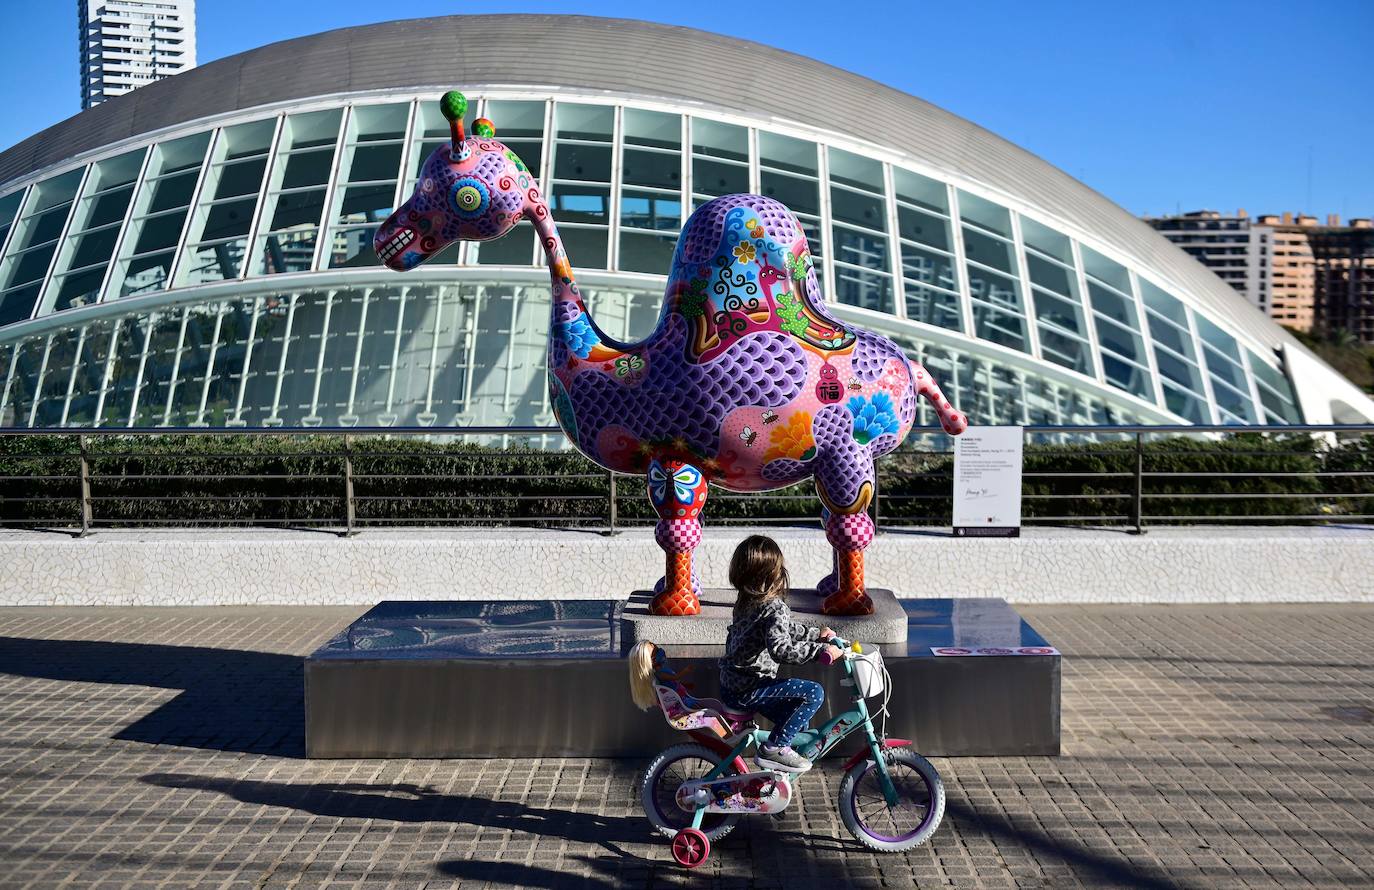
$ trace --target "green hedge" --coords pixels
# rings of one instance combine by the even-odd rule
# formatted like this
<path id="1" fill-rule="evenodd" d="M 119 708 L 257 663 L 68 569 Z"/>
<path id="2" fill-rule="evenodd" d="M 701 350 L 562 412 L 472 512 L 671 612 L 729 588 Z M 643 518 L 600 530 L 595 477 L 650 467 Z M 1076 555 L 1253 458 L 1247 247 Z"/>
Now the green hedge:
<path id="1" fill-rule="evenodd" d="M 365 435 L 353 437 L 346 456 L 344 439 L 335 436 L 189 435 L 172 433 L 161 436 L 90 436 L 87 440 L 95 525 L 110 527 L 258 524 L 338 527 L 345 522 L 345 465 L 350 459 L 358 526 L 400 523 L 604 527 L 608 522 L 612 491 L 608 475 L 574 453 L 490 448 L 467 443 Z M 1332 446 L 1306 435 L 1268 436 L 1241 433 L 1217 440 L 1182 437 L 1147 441 L 1142 459 L 1145 472 L 1174 474 L 1145 478 L 1146 523 L 1180 522 L 1199 517 L 1255 517 L 1357 516 L 1374 512 L 1374 488 L 1374 470 L 1374 435 Z M 1133 440 L 1086 444 L 1030 443 L 1024 461 L 1023 515 L 1028 523 L 1121 524 L 1133 518 L 1136 454 Z M 0 436 L 0 524 L 8 526 L 68 526 L 80 523 L 80 446 L 76 436 Z M 902 450 L 879 463 L 879 520 L 882 525 L 949 525 L 952 456 Z M 711 489 L 707 522 L 815 522 L 820 507 L 809 483 L 766 494 L 742 495 Z M 654 518 L 640 478 L 617 477 L 615 503 L 618 525 L 649 524 Z"/>

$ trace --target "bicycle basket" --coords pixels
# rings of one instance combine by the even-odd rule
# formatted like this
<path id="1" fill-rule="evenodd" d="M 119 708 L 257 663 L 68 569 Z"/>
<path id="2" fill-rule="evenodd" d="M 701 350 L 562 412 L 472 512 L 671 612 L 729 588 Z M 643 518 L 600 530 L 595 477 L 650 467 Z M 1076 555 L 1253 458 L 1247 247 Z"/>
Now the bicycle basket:
<path id="1" fill-rule="evenodd" d="M 870 698 L 882 695 L 885 690 L 885 673 L 881 653 L 875 646 L 863 653 L 852 657 L 853 680 L 862 697 Z"/>

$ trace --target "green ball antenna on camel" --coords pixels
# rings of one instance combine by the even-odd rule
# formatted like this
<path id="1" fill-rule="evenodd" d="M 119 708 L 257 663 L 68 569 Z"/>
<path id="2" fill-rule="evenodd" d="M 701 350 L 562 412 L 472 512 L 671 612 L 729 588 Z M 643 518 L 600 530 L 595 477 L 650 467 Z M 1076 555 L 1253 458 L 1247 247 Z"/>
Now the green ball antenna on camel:
<path id="1" fill-rule="evenodd" d="M 463 119 L 467 111 L 468 102 L 464 94 L 454 89 L 445 93 L 440 100 L 440 111 L 450 124 L 451 136 L 451 158 L 455 161 L 467 158 L 468 152 L 464 144 L 465 138 Z"/>

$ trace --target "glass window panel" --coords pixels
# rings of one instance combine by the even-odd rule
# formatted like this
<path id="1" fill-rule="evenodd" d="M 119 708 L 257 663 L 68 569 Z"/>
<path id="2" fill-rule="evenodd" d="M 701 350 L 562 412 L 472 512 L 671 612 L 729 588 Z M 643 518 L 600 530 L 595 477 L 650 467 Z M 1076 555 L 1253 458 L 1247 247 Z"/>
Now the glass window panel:
<path id="1" fill-rule="evenodd" d="M 14 288 L 0 293 L 0 326 L 29 318 L 32 314 L 33 308 L 39 294 L 41 284 L 37 282 Z"/>
<path id="2" fill-rule="evenodd" d="M 1035 309 L 1038 321 L 1055 325 L 1071 333 L 1082 335 L 1086 331 L 1082 319 L 1082 310 L 1076 301 L 1067 299 L 1054 294 L 1036 289 L 1034 295 Z"/>
<path id="3" fill-rule="evenodd" d="M 337 140 L 343 109 L 335 108 L 318 111 L 289 115 L 285 122 L 282 140 L 283 146 L 292 150 L 320 146 L 333 146 Z"/>
<path id="4" fill-rule="evenodd" d="M 1099 343 L 1102 348 L 1111 350 L 1119 356 L 1134 361 L 1143 361 L 1143 352 L 1139 335 L 1098 315 L 1096 322 Z"/>
<path id="5" fill-rule="evenodd" d="M 903 264 L 903 275 L 906 281 L 939 286 L 952 291 L 957 290 L 954 274 L 953 259 L 947 255 L 926 250 L 904 243 L 901 248 Z"/>
<path id="6" fill-rule="evenodd" d="M 246 248 L 247 238 L 239 238 L 231 241 L 218 241 L 203 245 L 189 248 L 179 275 L 183 286 L 237 278 L 240 273 L 241 264 Z"/>
<path id="7" fill-rule="evenodd" d="M 319 222 L 325 196 L 324 190 L 316 189 L 303 192 L 288 193 L 278 196 L 275 210 L 272 215 L 270 228 L 275 231 L 294 226 L 314 224 Z"/>
<path id="8" fill-rule="evenodd" d="M 162 289 L 166 283 L 175 253 L 171 249 L 158 253 L 137 257 L 126 262 L 126 267 L 120 292 L 120 296 L 147 292 Z"/>
<path id="9" fill-rule="evenodd" d="M 187 206 L 193 196 L 199 176 L 199 169 L 193 169 L 162 178 L 151 184 L 150 197 L 143 212 L 155 213 L 170 209 Z"/>
<path id="10" fill-rule="evenodd" d="M 560 102 L 555 105 L 555 133 L 561 139 L 576 139 L 607 142 L 611 142 L 614 123 L 614 109 L 609 106 L 574 104 Z"/>
<path id="11" fill-rule="evenodd" d="M 17 213 L 25 192 L 22 189 L 11 193 L 0 199 L 0 244 L 2 244 Z"/>
<path id="12" fill-rule="evenodd" d="M 961 332 L 963 328 L 962 316 L 958 298 L 955 294 L 914 283 L 911 278 L 907 278 L 905 286 L 906 311 L 908 319 Z"/>
<path id="13" fill-rule="evenodd" d="M 1204 401 L 1194 394 L 1171 385 L 1168 381 L 1164 381 L 1163 388 L 1166 408 L 1170 411 L 1181 416 L 1190 423 L 1199 424 L 1211 424 L 1211 416 Z"/>
<path id="14" fill-rule="evenodd" d="M 104 192 L 98 195 L 85 199 L 73 223 L 72 232 L 79 232 L 122 221 L 127 210 L 133 191 L 132 184 Z"/>
<path id="15" fill-rule="evenodd" d="M 393 103 L 395 104 L 354 106 L 351 125 L 356 135 L 356 141 L 400 140 L 404 138 L 409 110 L 409 103 Z"/>
<path id="16" fill-rule="evenodd" d="M 192 307 L 188 310 L 175 381 L 170 396 L 170 403 L 165 415 L 168 425 L 178 427 L 187 426 L 198 421 L 201 398 L 205 391 L 206 375 L 211 372 L 211 354 L 215 344 L 215 327 L 221 304 Z"/>
<path id="17" fill-rule="evenodd" d="M 623 149 L 622 166 L 622 175 L 624 184 L 646 186 L 677 190 L 681 189 L 681 158 L 679 153 L 647 150 L 628 147 Z"/>
<path id="18" fill-rule="evenodd" d="M 1254 406 L 1248 395 L 1233 387 L 1214 379 L 1213 384 L 1213 394 L 1218 408 L 1230 416 L 1222 418 L 1224 422 L 1254 423 L 1256 419 Z"/>
<path id="19" fill-rule="evenodd" d="M 340 174 L 341 181 L 354 182 L 377 181 L 386 180 L 394 182 L 398 175 L 400 166 L 402 145 L 398 142 L 370 145 L 364 144 L 352 148 L 349 153 L 350 160 Z"/>
<path id="20" fill-rule="evenodd" d="M 139 318 L 127 316 L 119 319 L 113 357 L 109 373 L 109 384 L 98 422 L 104 426 L 127 426 L 134 392 L 137 385 L 140 361 L 144 344 L 144 328 Z"/>
<path id="21" fill-rule="evenodd" d="M 1248 391 L 1248 385 L 1243 370 L 1239 364 L 1231 360 L 1208 345 L 1204 349 L 1204 354 L 1207 367 L 1214 379 L 1224 381 L 1239 390 Z"/>
<path id="22" fill-rule="evenodd" d="M 408 189 L 418 178 L 419 172 L 433 152 L 440 150 L 449 151 L 449 140 L 428 140 L 416 144 L 412 151 L 407 181 Z"/>
<path id="23" fill-rule="evenodd" d="M 682 120 L 680 115 L 632 108 L 626 108 L 623 113 L 624 140 L 627 144 L 642 145 L 675 149 L 680 149 Z"/>
<path id="24" fill-rule="evenodd" d="M 477 242 L 469 246 L 476 251 L 473 261 L 479 264 L 490 264 L 528 266 L 533 262 L 535 241 L 535 231 L 532 226 L 518 225 L 504 236 L 493 241 Z"/>
<path id="25" fill-rule="evenodd" d="M 877 271 L 886 272 L 890 267 L 890 263 L 886 237 L 863 232 L 837 225 L 834 229 L 834 243 L 835 259 L 845 263 Z"/>
<path id="26" fill-rule="evenodd" d="M 1081 251 L 1085 273 L 1114 288 L 1124 293 L 1130 293 L 1130 284 L 1129 275 L 1125 267 L 1108 259 L 1087 246 L 1081 246 Z"/>
<path id="27" fill-rule="evenodd" d="M 574 227 L 562 229 L 560 233 L 567 253 L 577 267 L 603 269 L 607 267 L 607 234 L 604 228 L 590 228 Z"/>
<path id="28" fill-rule="evenodd" d="M 612 151 L 610 145 L 594 145 L 560 142 L 555 145 L 554 154 L 554 175 L 556 179 L 589 181 L 609 181 L 610 177 Z"/>
<path id="29" fill-rule="evenodd" d="M 975 300 L 981 300 L 1009 311 L 1020 312 L 1022 308 L 1020 297 L 1019 284 L 1015 279 L 977 267 L 969 266 L 968 271 L 971 294 Z"/>
<path id="30" fill-rule="evenodd" d="M 944 214 L 948 214 L 948 198 L 946 184 L 902 168 L 894 166 L 893 171 L 895 195 L 898 199 Z"/>
<path id="31" fill-rule="evenodd" d="M 174 247 L 180 237 L 187 214 L 183 209 L 143 219 L 139 227 L 139 236 L 132 251 L 137 254 Z"/>
<path id="32" fill-rule="evenodd" d="M 669 270 L 676 243 L 676 235 L 661 235 L 635 232 L 626 230 L 621 233 L 619 260 L 619 266 L 622 271 L 638 272 L 662 275 Z"/>
<path id="33" fill-rule="evenodd" d="M 1021 316 L 998 310 L 976 301 L 973 306 L 974 326 L 976 335 L 985 340 L 1023 351 L 1028 351 L 1024 321 Z"/>
<path id="34" fill-rule="evenodd" d="M 42 380 L 38 384 L 39 398 L 34 414 L 33 427 L 56 427 L 61 425 L 73 364 L 76 360 L 80 334 L 79 329 L 66 328 L 53 333 L 49 341 L 47 361 Z"/>
<path id="35" fill-rule="evenodd" d="M 552 210 L 560 222 L 586 222 L 605 223 L 608 218 L 610 188 L 588 185 L 555 183 L 550 202 Z"/>
<path id="36" fill-rule="evenodd" d="M 760 158 L 762 164 L 788 171 L 814 176 L 818 175 L 817 160 L 817 146 L 814 142 L 806 141 L 766 131 L 760 130 L 758 134 Z"/>
<path id="37" fill-rule="evenodd" d="M 293 153 L 287 157 L 279 186 L 282 190 L 322 185 L 328 182 L 333 161 L 334 151 L 332 145 L 327 148 Z"/>
<path id="38" fill-rule="evenodd" d="M 215 183 L 212 195 L 215 200 L 248 195 L 257 195 L 261 187 L 263 173 L 266 167 L 266 156 L 243 160 L 218 166 L 210 173 L 210 181 Z M 207 184 L 206 191 L 210 190 Z"/>
<path id="39" fill-rule="evenodd" d="M 894 311 L 892 295 L 891 275 L 859 270 L 836 264 L 834 275 L 837 300 L 843 303 L 890 314 Z"/>
<path id="40" fill-rule="evenodd" d="M 1199 334 L 1203 341 L 1236 363 L 1241 361 L 1239 349 L 1236 340 L 1206 317 L 1200 314 L 1195 314 Z"/>
<path id="41" fill-rule="evenodd" d="M 10 348 L 13 365 L 12 370 L 0 362 L 0 368 L 9 378 L 7 392 L 4 383 L 0 381 L 0 396 L 4 397 L 4 404 L 0 408 L 0 424 L 7 426 L 28 427 L 37 374 L 41 363 L 47 340 L 45 336 L 27 339 Z"/>
<path id="42" fill-rule="evenodd" d="M 376 225 L 334 230 L 329 243 L 327 264 L 328 268 L 344 268 L 378 266 L 380 262 L 373 249 L 373 240 L 376 230 Z M 507 237 L 514 237 L 514 231 Z"/>
<path id="43" fill-rule="evenodd" d="M 273 274 L 303 272 L 311 270 L 319 230 L 313 226 L 303 227 L 297 229 L 275 232 L 259 239 L 260 252 L 254 274 L 268 275 Z"/>
<path id="44" fill-rule="evenodd" d="M 1004 272 L 1015 274 L 1016 270 L 1012 246 L 1009 242 L 988 235 L 965 225 L 963 231 L 965 254 L 968 259 Z"/>
<path id="45" fill-rule="evenodd" d="M 1139 283 L 1141 295 L 1145 306 L 1182 328 L 1187 329 L 1188 325 L 1186 310 L 1181 301 L 1141 277 Z"/>
<path id="46" fill-rule="evenodd" d="M 1028 251 L 1026 257 L 1028 274 L 1032 283 L 1053 291 L 1059 294 L 1077 299 L 1076 277 L 1071 269 L 1044 259 Z"/>
<path id="47" fill-rule="evenodd" d="M 58 176 L 42 181 L 33 187 L 29 204 L 25 211 L 26 217 L 69 202 L 74 198 L 85 168 L 78 168 Z"/>
<path id="48" fill-rule="evenodd" d="M 10 255 L 34 246 L 51 242 L 59 237 L 69 215 L 70 204 L 62 204 L 29 216 L 20 222 L 15 244 L 11 246 Z"/>
<path id="49" fill-rule="evenodd" d="M 56 294 L 53 305 L 54 311 L 59 311 L 97 302 L 107 266 L 103 263 L 93 268 L 68 274 L 56 280 Z"/>
<path id="50" fill-rule="evenodd" d="M 1298 410 L 1291 386 L 1283 373 L 1262 360 L 1256 353 L 1250 350 L 1250 366 L 1257 379 L 1257 387 L 1262 405 L 1266 413 L 1266 420 L 1278 423 L 1301 423 L 1301 415 Z"/>
<path id="51" fill-rule="evenodd" d="M 1039 329 L 1039 336 L 1042 358 L 1084 374 L 1092 375 L 1092 368 L 1088 344 L 1084 341 L 1061 332 L 1041 325 Z M 1037 295 L 1037 309 L 1039 306 L 1039 295 Z"/>
<path id="52" fill-rule="evenodd" d="M 544 125 L 545 103 L 541 101 L 492 100 L 487 104 L 486 115 L 496 128 L 498 138 L 507 143 L 513 139 L 542 139 Z M 529 163 L 522 152 L 521 157 Z"/>
<path id="53" fill-rule="evenodd" d="M 1130 298 L 1102 286 L 1095 282 L 1089 281 L 1088 288 L 1092 306 L 1095 311 L 1131 328 L 1137 328 L 1134 306 Z"/>
<path id="54" fill-rule="evenodd" d="M 45 246 L 21 254 L 16 257 L 11 268 L 10 282 L 18 284 L 33 282 L 42 278 L 47 273 L 56 244 L 50 243 Z"/>
<path id="55" fill-rule="evenodd" d="M 691 132 L 694 152 L 715 157 L 748 162 L 748 130 L 744 127 L 703 118 L 693 118 L 691 122 Z"/>
<path id="56" fill-rule="evenodd" d="M 1170 321 L 1150 312 L 1149 326 L 1151 337 L 1156 344 L 1161 344 L 1188 359 L 1195 360 L 1191 339 L 1186 331 L 1181 329 Z"/>
<path id="57" fill-rule="evenodd" d="M 338 222 L 358 223 L 367 222 L 382 222 L 394 211 L 394 184 L 351 186 L 343 190 L 339 211 L 336 218 Z"/>
<path id="58" fill-rule="evenodd" d="M 626 188 L 622 193 L 621 202 L 621 225 L 625 227 L 648 229 L 677 231 L 681 226 L 681 202 L 679 197 L 650 192 L 641 192 Z"/>
<path id="59" fill-rule="evenodd" d="M 830 146 L 828 150 L 829 175 L 832 182 L 837 182 L 881 195 L 885 194 L 882 166 L 881 162 Z"/>
<path id="60" fill-rule="evenodd" d="M 1194 365 L 1179 358 L 1167 352 L 1156 350 L 1156 364 L 1162 377 L 1190 390 L 1199 393 L 1204 392 L 1205 388 L 1202 382 L 1199 369 Z"/>
<path id="61" fill-rule="evenodd" d="M 184 307 L 150 314 L 147 324 L 151 324 L 151 330 L 148 334 L 148 345 L 141 385 L 137 394 L 137 403 L 133 426 L 162 426 L 169 391 L 171 386 L 178 349 L 183 313 L 187 311 Z"/>
<path id="62" fill-rule="evenodd" d="M 949 223 L 946 219 L 916 210 L 899 204 L 897 208 L 898 222 L 902 238 L 914 241 L 946 251 L 951 251 L 949 228 Z"/>
<path id="63" fill-rule="evenodd" d="M 1070 239 L 1065 235 L 1023 215 L 1020 217 L 1023 241 L 1026 245 L 1060 261 L 1069 266 L 1073 266 L 1073 257 Z"/>
<path id="64" fill-rule="evenodd" d="M 207 209 L 203 228 L 196 238 L 200 240 L 210 240 L 235 237 L 247 234 L 251 225 L 253 210 L 257 200 L 253 198 L 244 198 L 216 204 Z"/>
<path id="65" fill-rule="evenodd" d="M 219 333 L 214 356 L 213 374 L 206 392 L 204 413 L 199 420 L 213 427 L 223 427 L 232 416 L 232 412 L 237 400 L 252 317 L 253 300 L 230 300 L 220 305 Z"/>
<path id="66" fill-rule="evenodd" d="M 237 125 L 225 128 L 222 132 L 220 138 L 226 160 L 231 160 L 264 154 L 270 149 L 277 122 L 274 117 Z"/>
<path id="67" fill-rule="evenodd" d="M 747 166 L 730 164 L 697 158 L 693 162 L 692 186 L 693 192 L 712 197 L 749 191 L 749 172 Z M 816 188 L 813 183 L 812 188 L 813 193 Z M 769 194 L 765 188 L 764 194 Z"/>
<path id="68" fill-rule="evenodd" d="M 886 227 L 885 205 L 882 199 L 843 188 L 831 187 L 831 211 L 833 220 L 850 223 L 879 231 L 885 231 Z"/>
<path id="69" fill-rule="evenodd" d="M 817 180 L 764 170 L 760 174 L 761 194 L 774 198 L 794 212 L 815 215 L 820 213 L 818 181 Z M 743 178 L 744 186 L 743 190 L 747 190 L 747 173 Z"/>
<path id="70" fill-rule="evenodd" d="M 257 324 L 253 346 L 246 372 L 243 376 L 243 411 L 237 418 L 250 427 L 262 426 L 272 417 L 277 378 L 282 373 L 282 352 L 288 350 L 286 369 L 290 374 L 294 350 L 289 347 L 298 336 L 290 306 L 295 296 L 273 295 L 256 299 Z M 391 319 L 395 319 L 394 310 Z"/>
<path id="71" fill-rule="evenodd" d="M 1145 371 L 1139 366 L 1103 352 L 1102 356 L 1104 375 L 1109 383 L 1121 389 L 1151 401 L 1150 388 Z"/>
<path id="72" fill-rule="evenodd" d="M 138 177 L 146 150 L 140 148 L 118 156 L 98 162 L 93 168 L 87 182 L 86 194 L 91 194 L 133 184 Z"/>
<path id="73" fill-rule="evenodd" d="M 959 214 L 963 221 L 977 226 L 1011 239 L 1010 215 L 1006 208 L 972 194 L 959 190 Z"/>

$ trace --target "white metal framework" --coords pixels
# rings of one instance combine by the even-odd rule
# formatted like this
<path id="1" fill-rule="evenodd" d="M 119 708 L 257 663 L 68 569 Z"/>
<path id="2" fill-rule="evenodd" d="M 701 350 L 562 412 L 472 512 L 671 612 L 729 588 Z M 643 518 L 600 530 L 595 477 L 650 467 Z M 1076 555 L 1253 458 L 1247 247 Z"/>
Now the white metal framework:
<path id="1" fill-rule="evenodd" d="M 404 278 L 380 267 L 371 249 L 372 231 L 412 190 L 421 162 L 449 136 L 431 91 L 325 97 L 224 116 L 141 137 L 0 187 L 0 426 L 269 426 L 549 423 L 543 364 L 549 296 L 536 240 L 524 225 L 500 241 L 453 247 Z M 828 298 L 843 317 L 893 336 L 931 369 L 963 410 L 979 423 L 1296 422 L 1303 419 L 1282 359 L 1191 293 L 1084 232 L 1080 225 L 838 134 L 650 100 L 491 88 L 471 102 L 469 114 L 494 119 L 500 137 L 540 174 L 563 236 L 602 329 L 632 340 L 653 326 L 676 235 L 690 209 L 717 195 L 755 189 L 792 207 L 808 233 Z"/>

